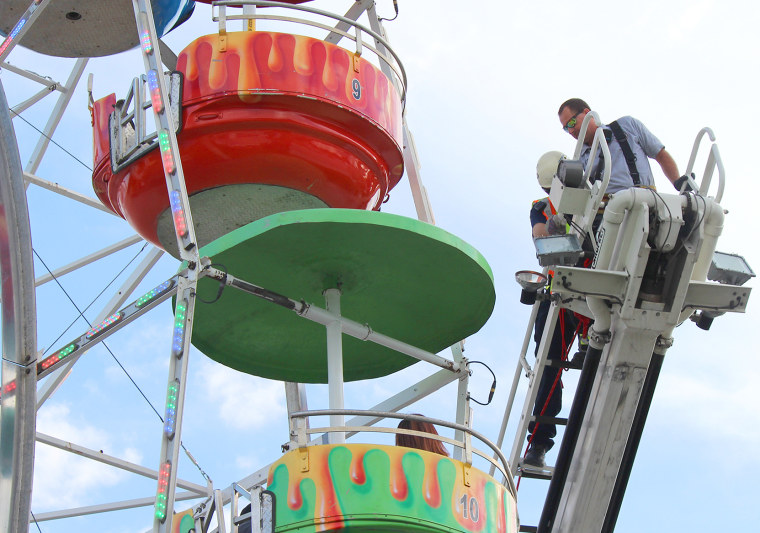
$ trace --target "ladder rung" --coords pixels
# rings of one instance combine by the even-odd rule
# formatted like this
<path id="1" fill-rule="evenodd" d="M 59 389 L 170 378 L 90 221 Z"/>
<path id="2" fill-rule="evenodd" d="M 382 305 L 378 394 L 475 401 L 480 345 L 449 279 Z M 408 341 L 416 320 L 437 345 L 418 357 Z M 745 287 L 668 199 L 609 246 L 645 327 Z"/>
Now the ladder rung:
<path id="1" fill-rule="evenodd" d="M 537 526 L 533 526 L 521 525 L 520 526 L 519 532 L 522 533 L 537 533 Z"/>
<path id="2" fill-rule="evenodd" d="M 568 420 L 565 418 L 549 417 L 547 416 L 535 415 L 530 417 L 530 421 L 534 421 L 540 424 L 548 424 L 563 425 L 567 425 Z"/>
<path id="3" fill-rule="evenodd" d="M 575 363 L 565 360 L 547 360 L 545 366 L 552 367 L 556 367 L 566 369 L 581 370 L 583 365 L 579 362 Z"/>
<path id="4" fill-rule="evenodd" d="M 550 471 L 542 470 L 527 468 L 521 465 L 519 472 L 519 475 L 524 478 L 529 479 L 551 480 L 552 474 Z"/>

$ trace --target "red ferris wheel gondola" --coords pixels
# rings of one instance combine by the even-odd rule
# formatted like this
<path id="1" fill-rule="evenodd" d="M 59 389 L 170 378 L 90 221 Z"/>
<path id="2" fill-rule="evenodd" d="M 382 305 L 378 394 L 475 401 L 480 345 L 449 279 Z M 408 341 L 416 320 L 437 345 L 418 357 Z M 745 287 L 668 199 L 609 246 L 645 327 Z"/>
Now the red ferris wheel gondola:
<path id="1" fill-rule="evenodd" d="M 247 223 L 273 213 L 295 209 L 330 207 L 377 209 L 403 175 L 401 98 L 389 79 L 373 64 L 344 48 L 310 37 L 264 31 L 201 36 L 180 53 L 177 66 L 182 82 L 174 85 L 181 99 L 177 137 L 200 246 Z M 122 153 L 114 144 L 120 129 L 131 128 L 133 137 L 140 137 L 134 115 L 125 112 L 128 106 L 111 95 L 93 103 L 95 162 L 93 183 L 96 194 L 107 207 L 126 219 L 143 237 L 169 251 L 177 249 L 161 161 L 155 142 L 142 152 Z"/>

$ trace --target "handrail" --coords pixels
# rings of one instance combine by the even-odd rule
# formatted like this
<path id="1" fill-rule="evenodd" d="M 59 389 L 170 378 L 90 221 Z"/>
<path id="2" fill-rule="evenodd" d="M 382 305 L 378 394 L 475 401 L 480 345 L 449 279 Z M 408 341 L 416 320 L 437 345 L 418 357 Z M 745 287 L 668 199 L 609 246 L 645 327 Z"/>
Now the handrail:
<path id="1" fill-rule="evenodd" d="M 589 185 L 589 179 L 597 153 L 600 147 L 605 161 L 612 161 L 608 145 L 601 124 L 601 119 L 596 111 L 589 111 L 584 118 L 577 141 L 573 159 L 579 160 L 588 126 L 592 117 L 598 126 L 593 139 L 581 186 L 590 188 L 594 199 L 593 203 L 584 214 L 585 225 L 582 229 L 588 234 L 592 234 L 592 227 L 595 216 L 602 202 L 611 177 L 611 164 L 605 164 L 601 184 L 595 181 L 594 185 Z M 592 238 L 591 243 L 594 253 L 598 250 L 596 240 Z"/>
<path id="2" fill-rule="evenodd" d="M 212 12 L 212 20 L 220 23 L 220 30 L 224 31 L 224 21 L 229 20 L 249 20 L 253 19 L 276 20 L 321 28 L 341 35 L 355 42 L 357 46 L 357 52 L 361 55 L 361 50 L 365 47 L 369 49 L 394 72 L 400 82 L 402 110 L 405 106 L 406 98 L 407 78 L 405 70 L 399 57 L 384 38 L 376 32 L 352 19 L 326 11 L 306 6 L 290 4 L 280 2 L 257 0 L 214 0 L 211 8 L 220 7 L 220 13 L 218 17 Z M 223 9 L 227 7 L 239 7 L 247 5 L 265 7 L 276 7 L 304 12 L 322 16 L 346 23 L 356 29 L 357 37 L 336 28 L 314 21 L 276 15 L 261 15 L 254 13 L 245 13 L 238 15 L 227 15 Z M 367 44 L 361 37 L 359 30 L 363 31 L 381 44 L 392 56 L 395 61 L 396 65 L 375 48 Z"/>
<path id="3" fill-rule="evenodd" d="M 587 183 L 593 166 L 592 162 L 595 161 L 597 152 L 600 147 L 605 161 L 611 162 L 611 156 L 607 142 L 601 127 L 597 129 L 594 137 L 589 155 L 589 162 L 584 172 L 583 183 Z M 604 172 L 601 184 L 596 194 L 595 200 L 591 210 L 592 213 L 596 212 L 600 206 L 604 195 L 608 187 L 611 176 L 611 164 L 604 164 Z M 591 231 L 590 226 L 584 229 Z M 590 217 L 592 221 L 594 217 Z"/>
<path id="4" fill-rule="evenodd" d="M 704 126 L 698 133 L 694 142 L 691 154 L 685 172 L 685 176 L 691 176 L 699 148 L 703 137 L 706 133 L 712 143 L 709 150 L 709 153 L 704 172 L 698 191 L 700 195 L 706 196 L 712 181 L 712 177 L 715 167 L 718 166 L 718 189 L 715 198 L 716 202 L 720 203 L 723 195 L 725 184 L 725 172 L 714 134 L 711 128 Z"/>
<path id="5" fill-rule="evenodd" d="M 716 138 L 711 128 L 707 127 L 703 127 L 698 133 L 695 139 L 686 170 L 687 175 L 692 171 L 695 161 L 699 146 L 704 135 L 707 134 L 711 142 L 715 142 Z"/>
<path id="6" fill-rule="evenodd" d="M 369 416 L 375 418 L 385 418 L 404 419 L 425 422 L 461 431 L 476 438 L 491 448 L 501 463 L 500 465 L 482 451 L 475 449 L 470 450 L 488 461 L 499 469 L 513 494 L 516 498 L 516 490 L 511 475 L 506 475 L 510 470 L 509 464 L 502 452 L 494 443 L 480 433 L 465 425 L 419 415 L 367 410 L 341 409 L 301 410 L 290 414 L 290 418 L 306 418 L 313 416 L 345 415 L 360 416 Z M 468 438 L 462 442 L 435 434 L 397 428 L 357 427 L 331 427 L 306 429 L 303 425 L 300 429 L 300 435 L 296 435 L 299 446 L 306 446 L 306 434 L 325 432 L 381 432 L 395 434 L 408 434 L 420 436 L 448 443 L 468 451 L 469 447 Z"/>

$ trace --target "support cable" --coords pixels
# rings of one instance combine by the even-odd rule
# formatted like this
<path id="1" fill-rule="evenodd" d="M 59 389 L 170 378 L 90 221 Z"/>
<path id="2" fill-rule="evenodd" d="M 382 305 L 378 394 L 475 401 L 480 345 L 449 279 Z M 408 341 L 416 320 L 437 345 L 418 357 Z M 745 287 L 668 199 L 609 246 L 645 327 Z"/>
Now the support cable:
<path id="1" fill-rule="evenodd" d="M 56 345 L 59 340 L 69 331 L 80 318 L 84 318 L 83 313 L 87 311 L 105 292 L 131 264 L 135 261 L 148 245 L 146 241 L 142 248 L 137 253 L 116 275 L 84 309 L 71 323 L 48 347 L 43 353 L 43 355 L 47 355 L 51 348 Z M 45 263 L 40 259 L 48 272 L 58 285 L 63 289 L 57 279 L 49 269 Z M 33 250 L 35 254 L 39 258 L 37 252 Z"/>
<path id="2" fill-rule="evenodd" d="M 41 529 L 33 512 L 30 509 L 30 513 L 34 522 L 35 526 L 36 526 L 39 533 L 42 533 Z"/>
<path id="3" fill-rule="evenodd" d="M 19 113 L 15 112 L 13 109 L 9 108 L 9 111 L 26 123 L 48 140 L 86 168 L 91 172 L 94 170 L 72 153 L 43 132 L 26 119 Z"/>
<path id="4" fill-rule="evenodd" d="M 115 355 L 108 345 L 103 341 L 101 343 L 121 369 L 163 424 L 164 420 L 159 412 L 130 374 Z M 69 294 L 63 287 L 57 278 L 53 276 L 54 280 L 87 324 L 89 328 L 93 326 L 77 305 Z M 180 445 L 190 459 L 197 468 L 203 477 L 209 482 L 211 482 L 210 478 L 185 446 L 180 440 Z M 51 272 L 49 268 L 36 251 L 33 251 L 35 255 L 49 272 Z"/>

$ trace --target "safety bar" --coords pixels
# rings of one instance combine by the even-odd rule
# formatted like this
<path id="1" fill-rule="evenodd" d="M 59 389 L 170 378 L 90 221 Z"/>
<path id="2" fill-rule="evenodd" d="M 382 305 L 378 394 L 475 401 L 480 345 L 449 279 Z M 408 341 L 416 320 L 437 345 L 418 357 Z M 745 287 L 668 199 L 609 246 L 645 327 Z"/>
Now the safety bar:
<path id="1" fill-rule="evenodd" d="M 690 176 L 693 170 L 697 154 L 703 138 L 706 133 L 711 141 L 710 149 L 703 176 L 700 184 L 699 195 L 706 196 L 712 181 L 712 177 L 715 167 L 718 166 L 718 188 L 715 199 L 719 204 L 722 198 L 725 184 L 725 173 L 722 161 L 713 131 L 708 127 L 704 127 L 697 134 L 688 163 L 686 168 L 685 175 Z"/>
<path id="2" fill-rule="evenodd" d="M 472 465 L 472 453 L 477 454 L 499 469 L 507 483 L 512 494 L 516 497 L 516 491 L 511 475 L 506 475 L 510 470 L 508 461 L 499 448 L 487 438 L 478 432 L 465 425 L 419 415 L 367 410 L 337 409 L 324 409 L 292 412 L 290 419 L 304 419 L 315 416 L 343 415 L 362 416 L 368 416 L 374 418 L 382 418 L 405 419 L 422 422 L 426 422 L 460 431 L 465 435 L 462 442 L 435 434 L 419 431 L 394 428 L 359 426 L 361 427 L 349 427 L 345 426 L 335 427 L 307 428 L 307 424 L 293 424 L 295 431 L 295 443 L 300 447 L 306 447 L 309 442 L 307 434 L 322 433 L 369 432 L 413 435 L 448 443 L 464 450 L 465 463 Z M 470 437 L 474 437 L 491 448 L 501 464 L 482 451 L 472 447 Z"/>
<path id="3" fill-rule="evenodd" d="M 401 98 L 402 108 L 405 108 L 407 80 L 406 73 L 400 59 L 390 45 L 381 35 L 352 19 L 339 15 L 307 6 L 289 4 L 281 2 L 254 0 L 220 0 L 212 2 L 212 21 L 220 23 L 220 32 L 226 32 L 226 20 L 273 20 L 315 27 L 326 30 L 334 34 L 338 34 L 355 42 L 355 55 L 360 56 L 364 48 L 369 49 L 383 62 L 389 67 L 396 77 L 401 89 Z M 245 13 L 234 15 L 228 15 L 225 7 L 240 7 L 242 6 L 271 7 L 300 11 L 333 19 L 346 24 L 354 28 L 354 35 L 343 31 L 338 28 L 312 20 L 276 15 L 263 15 L 255 13 Z M 362 31 L 370 36 L 378 43 L 392 56 L 394 61 L 390 61 L 388 57 L 376 48 L 366 43 L 362 36 Z M 219 8 L 218 16 L 214 8 Z"/>
<path id="4" fill-rule="evenodd" d="M 608 146 L 601 127 L 596 130 L 589 155 L 587 168 L 585 169 L 582 183 L 587 184 L 590 176 L 591 170 L 593 166 L 592 162 L 595 161 L 597 152 L 600 146 L 606 162 L 611 160 Z M 579 159 L 584 142 L 586 132 L 591 119 L 593 117 L 597 125 L 602 124 L 600 117 L 595 111 L 589 111 L 584 118 L 581 127 L 574 154 L 574 159 Z M 607 188 L 609 182 L 611 171 L 611 165 L 605 165 L 603 179 L 597 204 L 594 208 L 594 210 L 598 209 L 602 197 Z"/>

